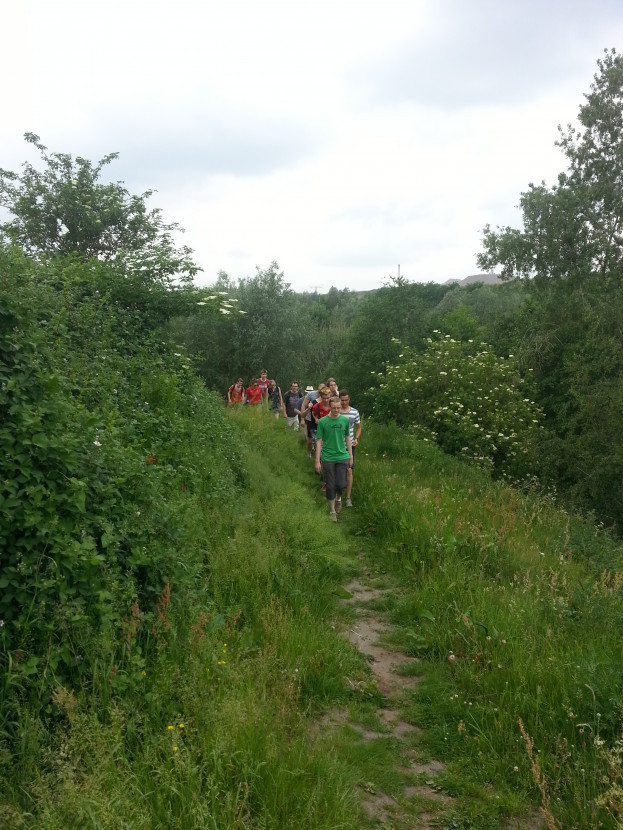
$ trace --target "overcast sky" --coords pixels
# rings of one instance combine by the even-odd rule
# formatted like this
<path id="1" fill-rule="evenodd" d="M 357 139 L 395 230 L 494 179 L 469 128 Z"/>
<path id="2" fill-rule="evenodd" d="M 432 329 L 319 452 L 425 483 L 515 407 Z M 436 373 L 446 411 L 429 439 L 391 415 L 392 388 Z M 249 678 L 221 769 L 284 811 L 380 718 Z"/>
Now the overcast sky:
<path id="1" fill-rule="evenodd" d="M 277 260 L 294 290 L 326 292 L 331 286 L 356 290 L 378 287 L 399 269 L 406 280 L 440 282 L 477 273 L 476 257 L 484 224 L 519 225 L 518 197 L 531 181 L 553 183 L 565 160 L 555 143 L 558 123 L 573 122 L 605 48 L 623 49 L 623 2 L 617 0 L 338 0 L 304 3 L 293 0 L 146 1 L 25 0 L 5 5 L 0 66 L 3 83 L 0 128 L 0 167 L 17 170 L 24 160 L 36 161 L 37 153 L 22 140 L 24 131 L 36 132 L 48 149 L 96 159 L 117 150 L 121 158 L 107 169 L 133 192 L 157 188 L 151 203 L 187 229 L 184 238 L 204 270 L 197 282 L 211 285 L 220 269 L 238 280 Z"/>

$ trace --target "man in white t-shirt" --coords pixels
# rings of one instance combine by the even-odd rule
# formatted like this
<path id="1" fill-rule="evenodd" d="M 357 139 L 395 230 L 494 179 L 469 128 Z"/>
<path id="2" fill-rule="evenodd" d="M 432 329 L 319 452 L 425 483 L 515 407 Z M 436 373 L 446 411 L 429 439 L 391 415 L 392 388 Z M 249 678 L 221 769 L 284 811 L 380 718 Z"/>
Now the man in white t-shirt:
<path id="1" fill-rule="evenodd" d="M 361 420 L 359 411 L 350 405 L 350 396 L 348 390 L 344 389 L 339 391 L 340 407 L 340 414 L 348 418 L 349 422 L 349 428 L 352 450 L 352 463 L 348 470 L 348 481 L 345 494 L 346 498 L 346 507 L 352 507 L 351 492 L 352 492 L 355 449 L 358 445 L 361 432 Z"/>

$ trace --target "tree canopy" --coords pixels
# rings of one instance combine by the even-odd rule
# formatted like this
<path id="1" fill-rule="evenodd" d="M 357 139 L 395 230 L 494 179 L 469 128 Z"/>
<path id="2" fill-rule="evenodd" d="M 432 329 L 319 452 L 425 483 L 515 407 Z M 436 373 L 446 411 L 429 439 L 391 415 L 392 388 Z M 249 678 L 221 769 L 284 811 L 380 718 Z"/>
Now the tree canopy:
<path id="1" fill-rule="evenodd" d="M 84 260 L 92 258 L 121 264 L 125 268 L 140 273 L 143 282 L 170 285 L 176 280 L 188 284 L 200 269 L 192 259 L 192 250 L 185 246 L 177 247 L 173 235 L 182 230 L 177 223 L 165 224 L 160 208 L 148 210 L 147 201 L 154 191 L 149 190 L 139 195 L 131 195 L 121 182 L 100 182 L 105 167 L 118 158 L 118 153 L 110 153 L 95 164 L 84 158 L 63 153 L 49 152 L 34 133 L 25 133 L 25 140 L 39 150 L 43 166 L 41 171 L 28 162 L 24 163 L 21 174 L 0 169 L 0 203 L 12 217 L 0 225 L 0 239 L 18 245 L 30 256 L 41 259 L 56 254 L 73 254 Z"/>
<path id="2" fill-rule="evenodd" d="M 623 342 L 621 322 L 623 318 L 623 56 L 608 50 L 598 63 L 598 71 L 578 115 L 579 127 L 560 128 L 559 144 L 568 165 L 553 187 L 531 185 L 520 197 L 524 228 L 484 228 L 484 250 L 478 258 L 479 267 L 490 269 L 501 265 L 503 278 L 529 278 L 532 297 L 513 326 L 523 365 L 534 369 L 539 398 L 549 425 L 548 438 L 541 446 L 541 475 L 558 489 L 573 496 L 577 505 L 595 510 L 603 521 L 623 527 L 623 486 L 620 475 L 623 453 L 618 427 L 623 401 Z"/>
<path id="3" fill-rule="evenodd" d="M 539 185 L 530 184 L 528 190 L 521 194 L 520 205 L 523 216 L 523 229 L 484 227 L 484 251 L 478 257 L 478 265 L 486 270 L 502 265 L 502 278 L 533 277 L 537 288 L 545 281 L 566 281 L 580 284 L 591 275 L 598 275 L 602 280 L 620 279 L 623 260 L 623 57 L 614 50 L 606 50 L 604 58 L 597 61 L 599 69 L 578 115 L 579 127 L 559 127 L 560 137 L 558 143 L 567 159 L 568 169 L 560 174 L 556 185 L 549 187 L 543 182 Z"/>

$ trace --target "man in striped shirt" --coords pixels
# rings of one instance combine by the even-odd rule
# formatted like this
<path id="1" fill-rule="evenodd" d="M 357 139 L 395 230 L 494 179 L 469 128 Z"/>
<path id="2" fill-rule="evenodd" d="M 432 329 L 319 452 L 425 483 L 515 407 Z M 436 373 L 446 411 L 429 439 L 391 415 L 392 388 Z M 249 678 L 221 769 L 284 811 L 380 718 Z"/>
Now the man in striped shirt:
<path id="1" fill-rule="evenodd" d="M 350 396 L 348 390 L 343 389 L 339 391 L 340 405 L 340 414 L 348 418 L 349 424 L 349 428 L 352 450 L 352 464 L 348 469 L 348 477 L 347 488 L 345 493 L 346 499 L 346 507 L 352 507 L 351 494 L 353 482 L 353 476 L 355 449 L 358 444 L 361 432 L 361 423 L 360 414 L 358 410 L 350 405 Z"/>

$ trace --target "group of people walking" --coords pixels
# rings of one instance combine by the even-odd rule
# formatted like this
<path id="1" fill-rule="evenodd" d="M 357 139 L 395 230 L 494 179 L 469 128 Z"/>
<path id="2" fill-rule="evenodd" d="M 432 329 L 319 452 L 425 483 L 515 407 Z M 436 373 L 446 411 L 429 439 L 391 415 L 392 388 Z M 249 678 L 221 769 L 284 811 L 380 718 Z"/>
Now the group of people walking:
<path id="1" fill-rule="evenodd" d="M 315 471 L 323 477 L 322 489 L 326 494 L 331 522 L 336 522 L 341 509 L 343 496 L 346 507 L 352 507 L 352 493 L 355 450 L 359 443 L 361 428 L 360 412 L 351 405 L 349 390 L 339 389 L 334 377 L 316 387 L 308 386 L 302 392 L 297 381 L 293 381 L 284 396 L 274 380 L 268 380 L 267 371 L 263 370 L 246 390 L 241 377 L 228 389 L 228 405 L 245 404 L 256 406 L 266 402 L 270 411 L 279 419 L 280 412 L 284 417 L 286 430 L 305 433 L 308 458 L 314 461 Z"/>
<path id="2" fill-rule="evenodd" d="M 243 378 L 238 378 L 236 382 L 229 387 L 227 395 L 229 407 L 235 404 L 245 404 L 253 406 L 257 406 L 267 401 L 271 411 L 278 418 L 283 405 L 280 389 L 274 380 L 268 380 L 266 369 L 262 369 L 259 378 L 252 380 L 250 386 L 245 388 Z"/>

